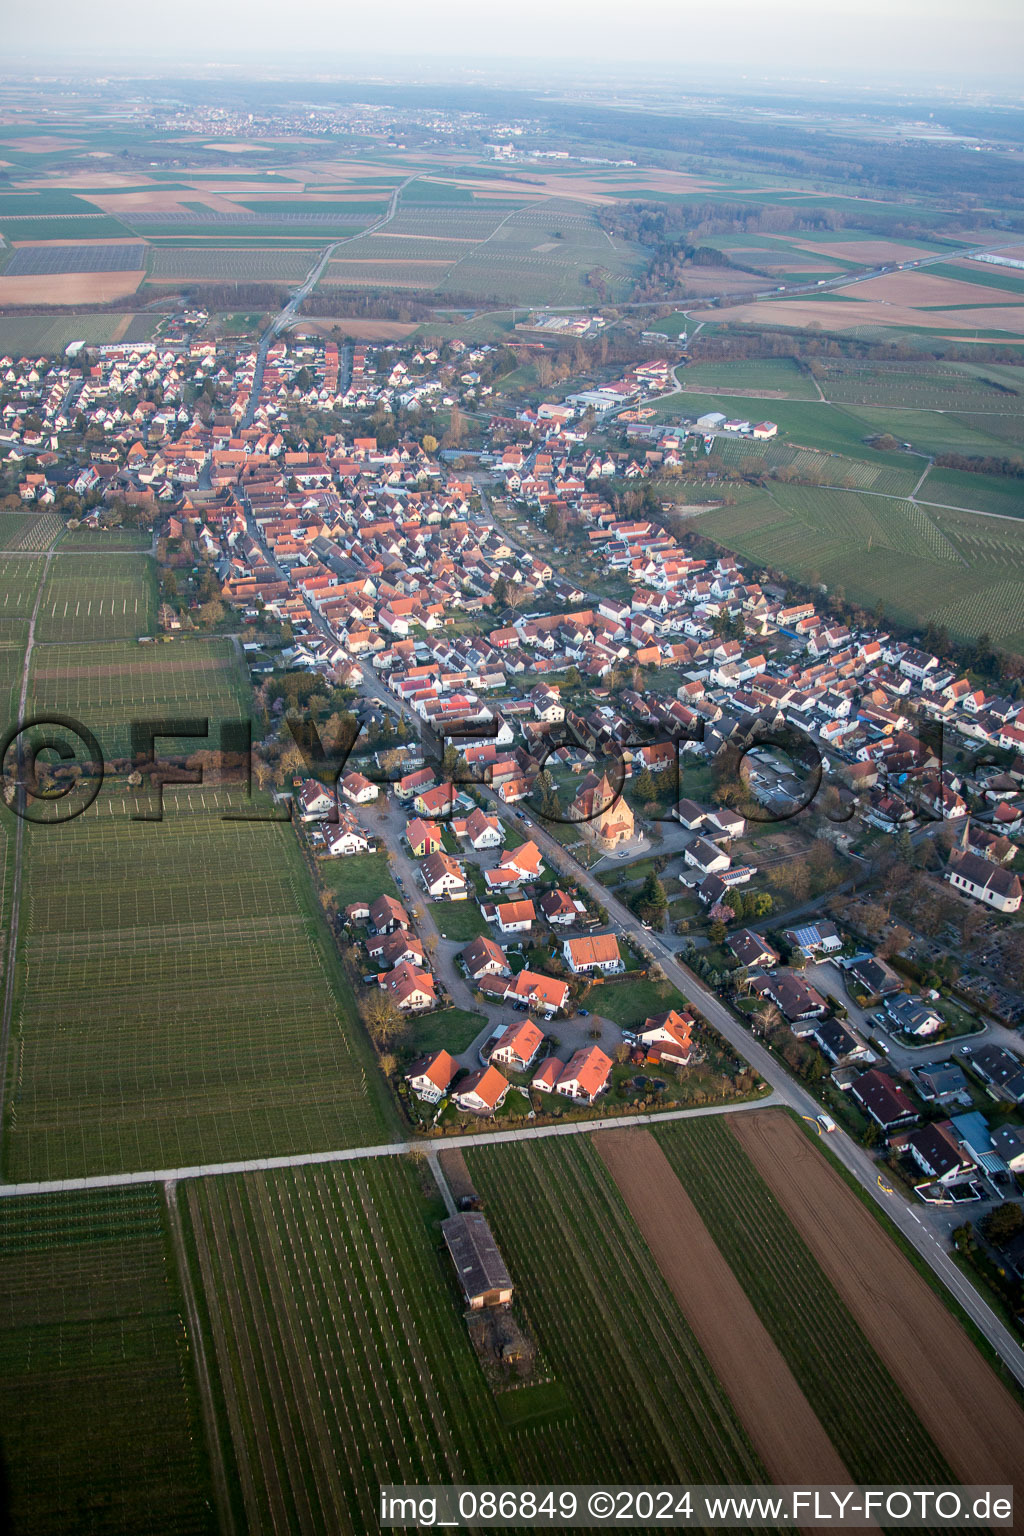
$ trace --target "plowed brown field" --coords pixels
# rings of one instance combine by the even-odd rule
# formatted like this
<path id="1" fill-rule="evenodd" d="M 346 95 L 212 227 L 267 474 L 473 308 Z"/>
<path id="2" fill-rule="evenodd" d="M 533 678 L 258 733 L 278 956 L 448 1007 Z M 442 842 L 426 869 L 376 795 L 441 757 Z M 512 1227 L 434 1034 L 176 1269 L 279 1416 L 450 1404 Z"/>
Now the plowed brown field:
<path id="1" fill-rule="evenodd" d="M 592 1139 L 716 1374 L 723 1385 L 772 1480 L 780 1484 L 844 1484 L 853 1481 L 770 1335 L 717 1247 L 662 1150 L 648 1130 L 603 1130 Z"/>
<path id="2" fill-rule="evenodd" d="M 731 1129 L 792 1220 L 951 1467 L 964 1483 L 1011 1484 L 1024 1473 L 1024 1413 L 924 1278 L 912 1266 L 849 1187 L 785 1113 L 771 1111 L 728 1117 Z"/>

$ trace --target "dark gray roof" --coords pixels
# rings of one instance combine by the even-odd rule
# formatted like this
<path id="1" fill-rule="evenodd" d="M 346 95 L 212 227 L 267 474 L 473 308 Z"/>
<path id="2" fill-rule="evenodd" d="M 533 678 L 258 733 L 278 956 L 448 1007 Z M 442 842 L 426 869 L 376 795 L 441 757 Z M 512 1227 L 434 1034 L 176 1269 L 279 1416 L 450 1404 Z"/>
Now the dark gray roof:
<path id="1" fill-rule="evenodd" d="M 469 1299 L 493 1289 L 510 1289 L 512 1282 L 486 1218 L 479 1212 L 464 1212 L 448 1218 L 440 1225 L 443 1235 L 457 1272 L 465 1297 Z"/>

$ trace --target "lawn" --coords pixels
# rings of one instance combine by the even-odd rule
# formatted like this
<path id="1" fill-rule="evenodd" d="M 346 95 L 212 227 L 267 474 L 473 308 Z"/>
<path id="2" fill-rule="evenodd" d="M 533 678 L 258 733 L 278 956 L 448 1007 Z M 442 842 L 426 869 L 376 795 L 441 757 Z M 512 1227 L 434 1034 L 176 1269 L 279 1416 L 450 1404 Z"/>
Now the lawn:
<path id="1" fill-rule="evenodd" d="M 189 1337 L 159 1187 L 151 1186 L 0 1201 L 0 1289 L 5 1299 L 0 1321 L 0 1415 L 4 1425 L 4 1528 L 44 1536 L 62 1536 L 73 1530 L 128 1536 L 143 1532 L 195 1536 L 216 1530 Z"/>
<path id="2" fill-rule="evenodd" d="M 931 469 L 919 493 L 921 500 L 925 502 L 969 508 L 1010 517 L 1024 517 L 1024 480 L 935 467 Z M 997 444 L 978 452 L 1000 452 Z"/>
<path id="3" fill-rule="evenodd" d="M 417 1056 L 443 1048 L 455 1056 L 467 1049 L 488 1022 L 484 1015 L 455 1007 L 412 1018 L 409 1032 L 402 1041 L 402 1046 Z"/>
<path id="4" fill-rule="evenodd" d="M 658 1139 L 718 1245 L 782 1353 L 854 1480 L 875 1479 L 890 1483 L 946 1482 L 953 1476 L 894 1381 L 790 1221 L 724 1122 L 708 1119 L 654 1128 Z M 856 1406 L 871 1402 L 872 1413 L 858 1412 Z"/>
<path id="5" fill-rule="evenodd" d="M 132 821 L 133 805 L 104 792 L 91 810 L 62 827 L 28 827 L 25 839 L 25 880 L 6 1106 L 5 1172 L 19 1180 L 164 1167 L 378 1142 L 395 1124 L 334 945 L 289 823 L 224 820 L 234 798 L 226 791 L 166 789 L 163 822 Z"/>
<path id="6" fill-rule="evenodd" d="M 341 911 L 357 900 L 371 902 L 383 893 L 399 899 L 399 893 L 390 872 L 386 852 L 381 851 L 344 857 L 323 859 L 318 862 L 318 870 L 325 885 L 335 896 Z"/>
<path id="7" fill-rule="evenodd" d="M 657 981 L 630 975 L 627 980 L 607 981 L 593 987 L 586 1001 L 591 1011 L 614 1022 L 624 1029 L 631 1030 L 646 1018 L 674 1008 L 685 1008 L 685 999 L 669 981 Z"/>
<path id="8" fill-rule="evenodd" d="M 687 363 L 679 373 L 679 378 L 687 392 L 691 389 L 713 392 L 739 390 L 753 395 L 764 394 L 781 395 L 793 399 L 817 399 L 817 393 L 807 372 L 791 358 Z M 658 330 L 663 328 L 662 322 L 656 322 Z M 740 409 L 742 404 L 734 403 L 734 409 Z"/>
<path id="9" fill-rule="evenodd" d="M 430 904 L 430 911 L 443 938 L 465 943 L 482 934 L 491 934 L 491 929 L 474 901 L 468 900 L 461 902 L 434 902 Z"/>

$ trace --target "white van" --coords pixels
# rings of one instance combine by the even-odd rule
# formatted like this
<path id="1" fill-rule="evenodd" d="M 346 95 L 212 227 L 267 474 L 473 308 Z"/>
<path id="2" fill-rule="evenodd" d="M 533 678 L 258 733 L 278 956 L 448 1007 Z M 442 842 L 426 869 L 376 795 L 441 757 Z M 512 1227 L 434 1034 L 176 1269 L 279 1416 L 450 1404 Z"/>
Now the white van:
<path id="1" fill-rule="evenodd" d="M 837 1124 L 829 1115 L 822 1113 L 817 1116 L 818 1124 L 823 1128 L 825 1132 L 830 1133 L 837 1130 Z"/>

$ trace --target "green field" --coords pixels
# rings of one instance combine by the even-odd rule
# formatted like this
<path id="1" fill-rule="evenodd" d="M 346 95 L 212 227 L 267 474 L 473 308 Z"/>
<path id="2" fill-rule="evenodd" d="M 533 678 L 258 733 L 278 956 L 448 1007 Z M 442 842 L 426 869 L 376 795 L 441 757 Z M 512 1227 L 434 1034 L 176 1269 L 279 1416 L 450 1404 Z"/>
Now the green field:
<path id="1" fill-rule="evenodd" d="M 32 656 L 28 702 L 31 712 L 55 711 L 71 715 L 90 726 L 108 758 L 126 757 L 130 751 L 130 727 L 134 720 L 200 717 L 209 720 L 208 736 L 165 746 L 164 751 L 178 753 L 218 748 L 220 721 L 241 719 L 248 711 L 248 691 L 232 643 L 226 639 L 176 638 L 168 644 L 141 645 L 136 641 L 119 640 L 37 645 Z M 115 556 L 75 556 L 75 560 L 94 558 L 101 566 L 117 562 L 122 557 Z"/>
<path id="2" fill-rule="evenodd" d="M 1016 650 L 1024 649 L 1024 528 L 1013 523 L 926 507 L 890 497 L 791 485 L 775 485 L 760 498 L 699 515 L 699 531 L 749 559 L 813 585 L 821 582 L 872 609 L 880 599 L 894 618 L 912 625 L 943 624 L 957 637 L 970 638 L 986 630 L 996 642 Z"/>
<path id="3" fill-rule="evenodd" d="M 24 622 L 30 618 L 35 603 L 43 568 L 43 560 L 24 556 L 5 556 L 0 553 L 0 637 L 9 641 L 14 635 L 23 636 L 26 628 Z"/>
<path id="4" fill-rule="evenodd" d="M 818 399 L 813 383 L 806 372 L 791 358 L 715 362 L 692 362 L 679 372 L 679 378 L 684 388 L 711 392 L 738 390 L 756 395 L 777 394 L 793 399 Z M 663 329 L 663 322 L 654 322 L 654 329 Z M 734 413 L 741 408 L 734 403 Z"/>
<path id="5" fill-rule="evenodd" d="M 918 494 L 923 501 L 950 506 L 970 508 L 1007 517 L 1024 518 L 1024 480 L 935 467 L 930 472 Z"/>
<path id="6" fill-rule="evenodd" d="M 132 637 L 151 632 L 155 624 L 156 597 L 153 561 L 141 555 L 57 554 L 51 564 L 39 611 L 36 636 L 40 642 L 109 640 Z"/>
<path id="7" fill-rule="evenodd" d="M 382 1081 L 355 1019 L 353 1002 L 290 825 L 223 820 L 224 810 L 239 808 L 238 794 L 224 790 L 165 790 L 163 822 L 132 821 L 141 797 L 107 784 L 92 809 L 63 827 L 27 827 L 16 999 L 7 1092 L 6 1172 L 18 1180 L 165 1167 L 381 1141 L 391 1125 Z"/>
<path id="8" fill-rule="evenodd" d="M 0 1200 L 0 1419 L 3 1423 L 4 1526 L 8 1531 L 58 1536 L 77 1531 L 113 1536 L 195 1536 L 216 1530 L 188 1335 L 158 1187 Z"/>
<path id="9" fill-rule="evenodd" d="M 61 541 L 60 548 L 61 553 L 80 552 L 109 552 L 142 553 L 150 551 L 152 535 L 145 530 L 119 526 L 106 529 L 96 529 L 82 526 L 67 531 Z"/>
<path id="10" fill-rule="evenodd" d="M 952 1474 L 905 1399 L 808 1248 L 723 1120 L 704 1119 L 657 1128 L 655 1134 L 715 1241 L 775 1341 L 811 1405 L 854 1479 L 898 1483 L 951 1481 Z M 872 1403 L 871 1413 L 852 1412 L 854 1404 Z"/>
<path id="11" fill-rule="evenodd" d="M 377 1484 L 384 1482 L 419 1483 L 480 1482 L 511 1477 L 513 1447 L 471 1347 L 452 1279 L 438 1251 L 439 1200 L 424 1198 L 416 1171 L 406 1159 L 386 1158 L 376 1161 L 191 1183 L 183 1188 L 239 1474 L 247 1530 L 320 1530 L 361 1536 L 377 1524 Z"/>

